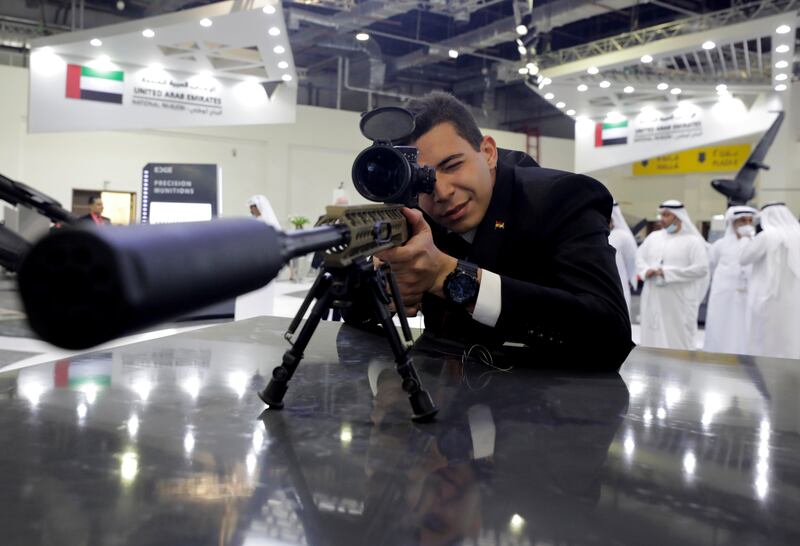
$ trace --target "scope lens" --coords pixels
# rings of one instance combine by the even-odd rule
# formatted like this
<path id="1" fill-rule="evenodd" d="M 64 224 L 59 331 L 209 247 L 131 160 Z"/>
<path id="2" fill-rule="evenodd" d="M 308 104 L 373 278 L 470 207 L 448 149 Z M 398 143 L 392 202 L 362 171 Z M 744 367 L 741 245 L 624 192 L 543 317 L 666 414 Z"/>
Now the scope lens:
<path id="1" fill-rule="evenodd" d="M 403 192 L 410 182 L 410 170 L 407 163 L 399 153 L 389 147 L 378 146 L 365 150 L 357 159 L 353 169 L 353 181 L 356 188 L 362 195 L 371 200 L 386 201 Z"/>

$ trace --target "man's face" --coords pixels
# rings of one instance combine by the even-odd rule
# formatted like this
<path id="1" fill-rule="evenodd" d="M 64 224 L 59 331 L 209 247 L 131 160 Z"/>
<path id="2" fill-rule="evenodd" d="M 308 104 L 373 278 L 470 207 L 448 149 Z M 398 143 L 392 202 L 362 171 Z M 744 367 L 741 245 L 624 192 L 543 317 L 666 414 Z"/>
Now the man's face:
<path id="1" fill-rule="evenodd" d="M 495 179 L 497 156 L 497 147 L 493 138 L 485 136 L 480 144 L 480 150 L 476 150 L 462 137 L 456 131 L 452 124 L 445 122 L 437 125 L 416 140 L 415 145 L 419 151 L 419 163 L 436 169 L 436 182 L 433 194 L 420 194 L 419 199 L 420 207 L 437 223 L 457 233 L 465 233 L 477 227 L 485 215 L 491 199 Z"/>
<path id="2" fill-rule="evenodd" d="M 98 215 L 102 214 L 102 213 L 104 209 L 102 199 L 98 199 L 100 198 L 94 200 L 92 204 L 90 204 L 90 210 L 93 214 Z"/>
<path id="3" fill-rule="evenodd" d="M 257 206 L 255 205 L 250 205 L 250 211 L 251 215 L 255 217 L 259 217 L 260 216 L 260 212 Z"/>
<path id="4" fill-rule="evenodd" d="M 736 229 L 740 227 L 740 226 L 749 225 L 753 225 L 753 220 L 752 216 L 744 216 L 735 219 L 733 225 L 734 229 Z"/>
<path id="5" fill-rule="evenodd" d="M 665 211 L 661 211 L 661 224 L 663 229 L 674 223 L 680 228 L 680 219 L 678 219 L 676 215 L 668 211 L 663 210 Z"/>

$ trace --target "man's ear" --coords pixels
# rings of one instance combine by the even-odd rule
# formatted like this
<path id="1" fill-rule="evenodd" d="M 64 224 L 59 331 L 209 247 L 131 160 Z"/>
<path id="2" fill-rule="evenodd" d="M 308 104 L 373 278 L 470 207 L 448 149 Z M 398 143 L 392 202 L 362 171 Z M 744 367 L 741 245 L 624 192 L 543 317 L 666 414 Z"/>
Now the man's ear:
<path id="1" fill-rule="evenodd" d="M 485 155 L 487 163 L 490 169 L 495 168 L 497 164 L 498 154 L 496 141 L 489 135 L 483 137 L 480 146 L 481 152 Z"/>

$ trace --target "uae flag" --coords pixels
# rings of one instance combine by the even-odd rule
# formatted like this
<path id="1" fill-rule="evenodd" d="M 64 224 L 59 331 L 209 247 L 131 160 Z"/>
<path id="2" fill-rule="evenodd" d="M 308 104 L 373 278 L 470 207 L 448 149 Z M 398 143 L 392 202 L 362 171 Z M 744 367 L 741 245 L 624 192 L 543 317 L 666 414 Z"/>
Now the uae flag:
<path id="1" fill-rule="evenodd" d="M 124 71 L 103 71 L 84 66 L 69 64 L 67 68 L 66 93 L 66 98 L 82 99 L 122 104 L 124 81 Z"/>
<path id="2" fill-rule="evenodd" d="M 627 119 L 622 121 L 614 122 L 597 123 L 595 131 L 595 147 L 607 146 L 608 145 L 627 144 L 628 123 Z"/>

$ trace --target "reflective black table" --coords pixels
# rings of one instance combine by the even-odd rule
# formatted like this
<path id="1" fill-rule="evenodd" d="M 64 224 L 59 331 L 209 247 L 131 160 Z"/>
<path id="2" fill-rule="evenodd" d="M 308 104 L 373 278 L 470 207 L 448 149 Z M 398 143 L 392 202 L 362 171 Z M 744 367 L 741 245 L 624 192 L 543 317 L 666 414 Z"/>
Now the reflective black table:
<path id="1" fill-rule="evenodd" d="M 212 327 L 0 375 L 0 545 L 334 545 L 735 544 L 800 544 L 800 441 L 800 362 L 642 349 L 635 349 L 618 375 L 576 375 L 532 370 L 528 361 L 489 360 L 476 349 L 466 359 L 460 348 L 423 340 L 414 361 L 440 410 L 436 424 L 414 425 L 384 339 L 334 322 L 321 324 L 290 386 L 283 412 L 266 411 L 256 395 L 286 348 L 284 319 L 263 318 Z"/>

